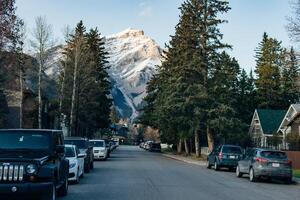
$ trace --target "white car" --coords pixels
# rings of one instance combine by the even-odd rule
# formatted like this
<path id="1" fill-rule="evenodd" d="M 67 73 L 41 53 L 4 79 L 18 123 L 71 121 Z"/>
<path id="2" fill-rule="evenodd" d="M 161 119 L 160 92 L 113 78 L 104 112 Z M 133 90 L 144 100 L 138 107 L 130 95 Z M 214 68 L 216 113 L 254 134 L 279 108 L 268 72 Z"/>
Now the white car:
<path id="1" fill-rule="evenodd" d="M 80 152 L 78 148 L 74 145 L 65 145 L 65 151 L 66 157 L 69 161 L 69 176 L 68 180 L 70 181 L 74 181 L 75 183 L 79 183 L 80 177 L 83 177 L 84 173 L 84 160 L 86 156 L 85 154 L 80 154 Z"/>
<path id="2" fill-rule="evenodd" d="M 107 149 L 105 140 L 90 140 L 90 143 L 93 147 L 94 159 L 99 159 L 106 160 L 108 156 L 108 149 Z"/>

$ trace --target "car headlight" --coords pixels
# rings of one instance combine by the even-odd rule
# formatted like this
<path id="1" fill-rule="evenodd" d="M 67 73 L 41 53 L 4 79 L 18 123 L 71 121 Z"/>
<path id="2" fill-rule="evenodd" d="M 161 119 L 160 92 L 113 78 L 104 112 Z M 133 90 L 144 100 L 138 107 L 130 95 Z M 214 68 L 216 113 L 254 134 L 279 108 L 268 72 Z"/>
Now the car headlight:
<path id="1" fill-rule="evenodd" d="M 37 166 L 33 164 L 29 164 L 28 166 L 27 164 L 26 171 L 28 174 L 35 174 L 37 171 Z"/>
<path id="2" fill-rule="evenodd" d="M 71 163 L 69 166 L 70 169 L 75 167 L 76 165 L 76 163 Z"/>

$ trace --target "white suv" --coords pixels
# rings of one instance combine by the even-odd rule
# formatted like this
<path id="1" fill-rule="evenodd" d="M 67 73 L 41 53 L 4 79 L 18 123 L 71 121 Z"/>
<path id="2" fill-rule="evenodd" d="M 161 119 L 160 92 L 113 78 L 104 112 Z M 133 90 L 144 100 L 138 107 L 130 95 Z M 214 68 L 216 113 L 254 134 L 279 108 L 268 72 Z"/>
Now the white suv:
<path id="1" fill-rule="evenodd" d="M 108 150 L 106 146 L 105 140 L 90 140 L 90 143 L 93 147 L 94 159 L 97 159 L 106 160 L 108 156 Z"/>

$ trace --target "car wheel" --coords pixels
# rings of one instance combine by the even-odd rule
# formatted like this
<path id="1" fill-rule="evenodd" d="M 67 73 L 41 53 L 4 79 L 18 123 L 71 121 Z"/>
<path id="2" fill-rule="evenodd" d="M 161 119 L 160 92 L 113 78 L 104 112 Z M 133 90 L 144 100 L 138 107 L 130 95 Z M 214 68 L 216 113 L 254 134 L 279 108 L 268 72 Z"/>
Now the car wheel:
<path id="1" fill-rule="evenodd" d="M 249 179 L 251 182 L 255 182 L 256 180 L 255 173 L 253 168 L 250 168 L 249 175 Z"/>
<path id="2" fill-rule="evenodd" d="M 85 173 L 89 173 L 90 171 L 90 164 L 87 164 L 85 167 L 84 171 Z"/>
<path id="3" fill-rule="evenodd" d="M 219 164 L 218 166 L 217 161 L 214 162 L 214 167 L 215 171 L 218 171 L 219 169 Z"/>
<path id="4" fill-rule="evenodd" d="M 79 172 L 79 168 L 76 175 L 76 178 L 75 183 L 78 184 L 79 184 L 80 180 Z"/>
<path id="5" fill-rule="evenodd" d="M 90 169 L 94 169 L 94 162 L 92 161 L 90 165 Z"/>
<path id="6" fill-rule="evenodd" d="M 83 172 L 80 176 L 80 178 L 84 178 L 84 174 Z"/>
<path id="7" fill-rule="evenodd" d="M 240 178 L 243 176 L 243 173 L 240 172 L 240 167 L 238 165 L 236 168 L 236 176 Z"/>
<path id="8" fill-rule="evenodd" d="M 209 160 L 207 162 L 207 168 L 210 169 L 211 167 Z"/>
<path id="9" fill-rule="evenodd" d="M 290 177 L 285 179 L 284 180 L 285 184 L 292 184 L 292 178 Z"/>
<path id="10" fill-rule="evenodd" d="M 68 185 L 69 187 L 68 183 L 68 179 L 67 177 L 63 184 L 59 189 L 58 194 L 61 196 L 67 196 L 68 192 Z"/>
<path id="11" fill-rule="evenodd" d="M 50 189 L 49 194 L 46 194 L 45 197 L 44 195 L 42 199 L 45 200 L 56 200 L 56 191 L 55 184 L 52 184 L 52 188 Z"/>

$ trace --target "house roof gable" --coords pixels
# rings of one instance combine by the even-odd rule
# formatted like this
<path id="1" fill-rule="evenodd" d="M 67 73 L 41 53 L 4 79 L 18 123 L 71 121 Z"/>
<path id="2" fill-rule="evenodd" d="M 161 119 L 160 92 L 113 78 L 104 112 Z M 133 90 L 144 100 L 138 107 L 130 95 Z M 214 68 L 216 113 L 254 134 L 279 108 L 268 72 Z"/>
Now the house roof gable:
<path id="1" fill-rule="evenodd" d="M 257 113 L 259 118 L 260 124 L 263 130 L 263 133 L 266 134 L 272 134 L 276 132 L 280 125 L 287 111 L 285 110 L 281 110 L 263 109 L 257 109 Z"/>

